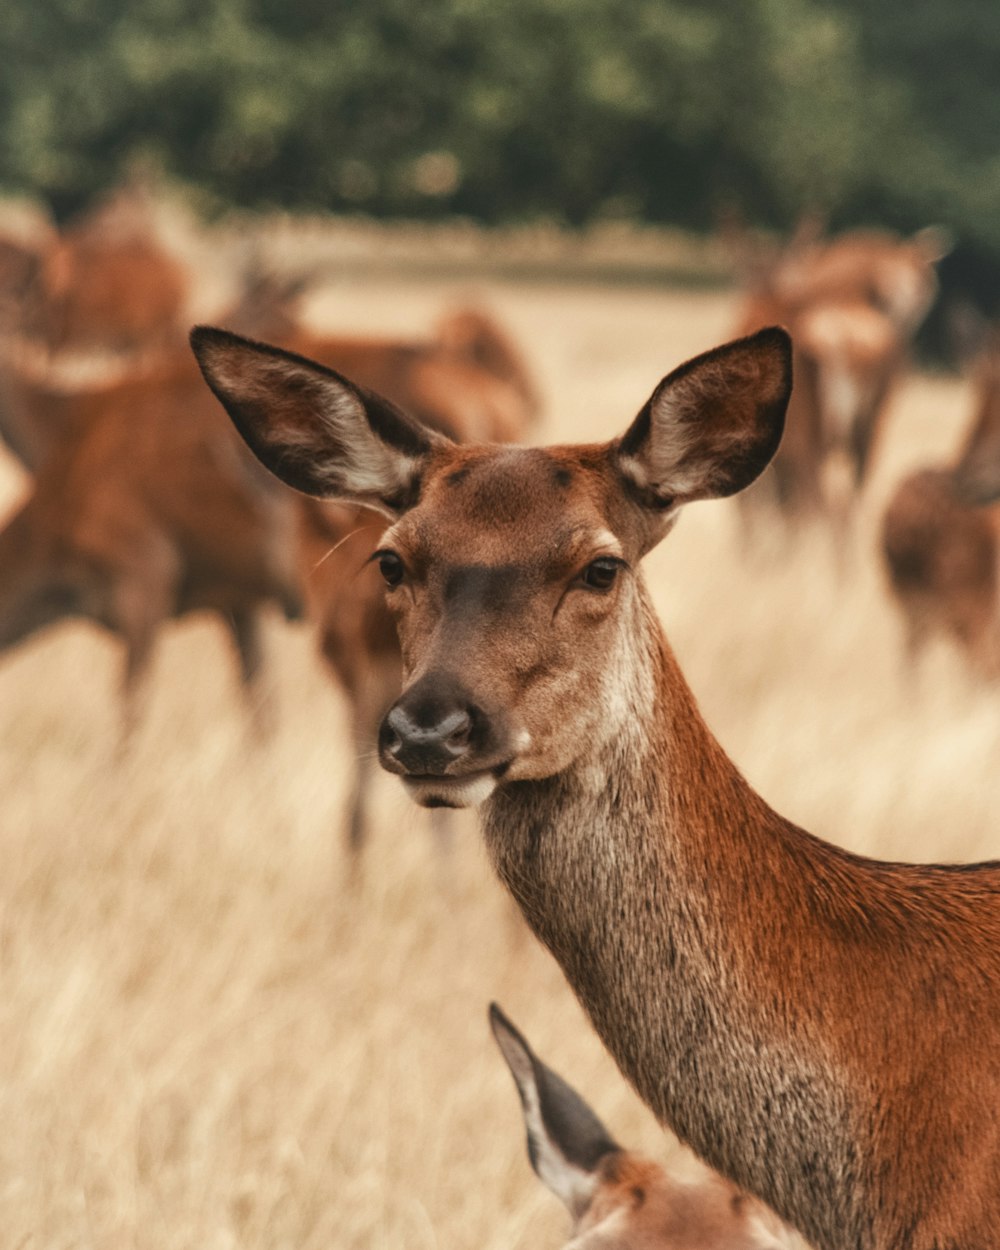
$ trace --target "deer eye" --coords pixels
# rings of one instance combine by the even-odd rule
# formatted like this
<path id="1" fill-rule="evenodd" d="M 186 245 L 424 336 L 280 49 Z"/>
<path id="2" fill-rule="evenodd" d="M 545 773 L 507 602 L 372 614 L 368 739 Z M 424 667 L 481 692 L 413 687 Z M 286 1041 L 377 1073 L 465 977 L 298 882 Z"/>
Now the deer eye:
<path id="1" fill-rule="evenodd" d="M 381 575 L 387 586 L 391 588 L 399 585 L 403 579 L 405 570 L 402 560 L 395 552 L 384 550 L 375 553 Z"/>
<path id="2" fill-rule="evenodd" d="M 622 564 L 621 560 L 611 557 L 599 557 L 591 562 L 583 571 L 579 579 L 582 584 L 591 589 L 599 591 L 605 591 L 611 588 L 615 581 Z"/>

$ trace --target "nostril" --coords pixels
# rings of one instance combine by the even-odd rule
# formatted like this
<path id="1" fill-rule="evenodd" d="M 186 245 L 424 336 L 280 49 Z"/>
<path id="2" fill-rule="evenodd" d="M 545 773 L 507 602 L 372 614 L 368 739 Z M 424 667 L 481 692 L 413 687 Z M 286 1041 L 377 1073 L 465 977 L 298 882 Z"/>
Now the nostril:
<path id="1" fill-rule="evenodd" d="M 384 720 L 381 727 L 379 736 L 381 749 L 394 756 L 398 755 L 402 747 L 406 720 L 405 715 L 401 713 L 399 709 L 393 708 Z M 400 720 L 405 723 L 400 724 Z"/>
<path id="2" fill-rule="evenodd" d="M 457 755 L 464 752 L 468 745 L 471 737 L 473 724 L 472 719 L 467 711 L 461 710 L 453 713 L 442 721 L 438 727 L 442 742 L 450 752 Z"/>

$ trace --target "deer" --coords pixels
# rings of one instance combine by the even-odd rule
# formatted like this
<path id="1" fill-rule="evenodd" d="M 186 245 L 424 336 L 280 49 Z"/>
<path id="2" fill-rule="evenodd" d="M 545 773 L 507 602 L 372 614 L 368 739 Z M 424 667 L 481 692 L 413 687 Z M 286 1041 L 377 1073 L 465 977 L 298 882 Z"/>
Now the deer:
<path id="1" fill-rule="evenodd" d="M 295 500 L 248 453 L 203 385 L 190 356 L 162 361 L 156 371 L 145 370 L 79 396 L 72 417 L 41 463 L 28 494 L 0 531 L 0 654 L 65 618 L 91 619 L 124 642 L 122 745 L 128 742 L 137 723 L 140 694 L 159 631 L 166 621 L 197 610 L 217 612 L 237 648 L 242 686 L 256 712 L 256 687 L 261 668 L 260 612 L 266 605 L 276 605 L 289 620 L 302 616 L 302 599 L 297 567 Z"/>
<path id="2" fill-rule="evenodd" d="M 932 637 L 943 636 L 958 644 L 975 673 L 990 680 L 1000 677 L 1000 446 L 1000 341 L 995 338 L 979 360 L 974 415 L 965 442 L 954 463 L 921 468 L 904 478 L 891 497 L 882 518 L 881 547 L 889 589 L 904 618 L 907 659 L 912 666 Z"/>
<path id="3" fill-rule="evenodd" d="M 531 1165 L 537 1176 L 566 1207 L 574 1223 L 566 1250 L 730 1250 L 787 1250 L 803 1244 L 762 1205 L 708 1169 L 693 1181 L 675 1178 L 658 1162 L 620 1147 L 586 1101 L 538 1058 L 526 1040 L 496 1003 L 490 1004 L 489 1017 L 493 1036 L 513 1077 L 521 1103 Z"/>
<path id="4" fill-rule="evenodd" d="M 745 498 L 759 500 L 768 481 L 775 500 L 788 515 L 832 515 L 842 529 L 854 498 L 863 490 L 884 426 L 890 398 L 906 364 L 909 344 L 933 301 L 938 286 L 934 266 L 948 251 L 948 242 L 939 230 L 928 228 L 907 239 L 878 231 L 853 231 L 828 240 L 794 239 L 785 252 L 766 264 L 748 265 L 749 293 L 741 318 L 740 333 L 748 333 L 775 321 L 790 328 L 795 346 L 796 387 L 789 408 L 786 434 L 764 483 Z M 827 467 L 839 452 L 849 468 L 846 499 L 838 499 L 825 479 Z"/>
<path id="5" fill-rule="evenodd" d="M 605 443 L 540 447 L 455 444 L 339 373 L 282 350 L 201 326 L 191 340 L 205 379 L 258 459 L 295 490 L 373 508 L 387 524 L 374 555 L 400 638 L 404 686 L 379 727 L 379 761 L 423 807 L 475 808 L 488 857 L 537 937 L 551 952 L 620 1069 L 656 1116 L 714 1170 L 764 1203 L 819 1250 L 930 1250 L 992 1246 L 1000 1223 L 1000 865 L 902 864 L 868 859 L 815 837 L 776 813 L 748 784 L 707 727 L 656 616 L 639 562 L 670 530 L 684 504 L 733 495 L 758 478 L 778 449 L 792 383 L 791 338 L 778 326 L 715 348 L 668 372 L 621 435 Z"/>

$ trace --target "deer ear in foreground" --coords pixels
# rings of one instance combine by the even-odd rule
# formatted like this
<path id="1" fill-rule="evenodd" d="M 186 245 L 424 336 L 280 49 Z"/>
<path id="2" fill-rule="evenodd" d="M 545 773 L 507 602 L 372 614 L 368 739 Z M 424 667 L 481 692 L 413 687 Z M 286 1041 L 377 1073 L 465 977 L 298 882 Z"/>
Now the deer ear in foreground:
<path id="1" fill-rule="evenodd" d="M 591 1202 L 598 1182 L 597 1170 L 601 1160 L 621 1149 L 594 1113 L 571 1087 L 536 1057 L 527 1042 L 494 1002 L 490 1007 L 490 1023 L 495 1039 L 512 1074 L 520 1096 L 527 1134 L 528 1151 L 532 1166 L 539 1178 L 569 1209 L 575 1220 L 579 1220 Z"/>
<path id="2" fill-rule="evenodd" d="M 215 328 L 200 326 L 191 331 L 191 345 L 206 381 L 257 458 L 286 484 L 309 495 L 361 503 L 392 517 L 410 505 L 418 495 L 422 468 L 436 445 L 448 445 L 449 440 L 414 421 L 388 401 L 327 368 L 298 355 Z"/>
<path id="3" fill-rule="evenodd" d="M 776 1217 L 733 1186 L 706 1171 L 701 1181 L 673 1180 L 659 1164 L 620 1148 L 585 1101 L 560 1077 L 537 1058 L 528 1043 L 495 1002 L 489 1009 L 491 1030 L 517 1085 L 526 1127 L 529 1158 L 538 1177 L 567 1207 L 573 1219 L 572 1250 L 778 1250 L 789 1243 Z"/>
<path id="4" fill-rule="evenodd" d="M 733 495 L 751 484 L 764 470 L 779 446 L 792 384 L 791 339 L 783 329 L 771 326 L 752 336 L 725 345 L 686 362 L 663 379 L 617 446 L 620 470 L 650 506 L 665 509 L 676 503 Z"/>

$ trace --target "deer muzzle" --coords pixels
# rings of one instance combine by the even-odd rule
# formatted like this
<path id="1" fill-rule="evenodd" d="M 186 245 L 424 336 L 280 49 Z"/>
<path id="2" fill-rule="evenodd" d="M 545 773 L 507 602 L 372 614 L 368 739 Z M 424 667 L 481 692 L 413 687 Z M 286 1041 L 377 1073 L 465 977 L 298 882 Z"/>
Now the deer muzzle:
<path id="1" fill-rule="evenodd" d="M 399 698 L 383 719 L 379 734 L 379 756 L 384 768 L 401 777 L 413 799 L 425 806 L 471 806 L 481 801 L 490 794 L 510 763 L 510 752 L 505 749 L 507 737 L 498 718 L 488 714 L 462 687 L 446 679 L 423 677 Z"/>

